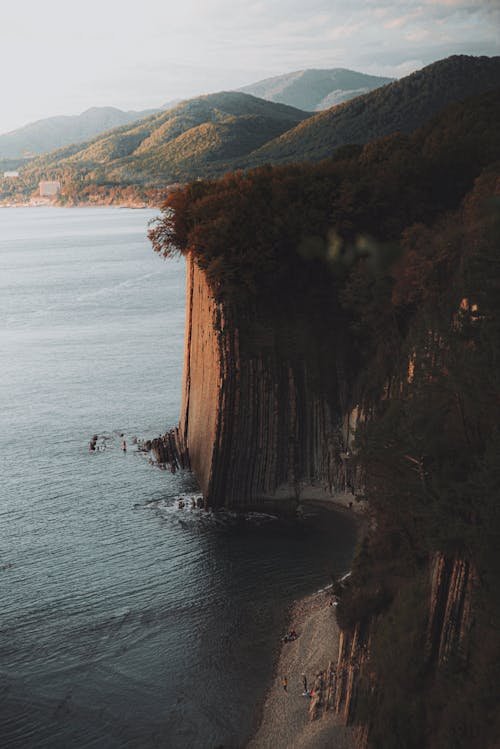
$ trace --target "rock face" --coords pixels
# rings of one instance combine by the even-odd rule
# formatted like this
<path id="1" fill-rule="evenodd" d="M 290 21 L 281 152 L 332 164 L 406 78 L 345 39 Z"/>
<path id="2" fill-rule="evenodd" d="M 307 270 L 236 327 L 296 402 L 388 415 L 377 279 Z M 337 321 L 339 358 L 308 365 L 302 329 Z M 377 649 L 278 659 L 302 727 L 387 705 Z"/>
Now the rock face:
<path id="1" fill-rule="evenodd" d="M 268 326 L 255 310 L 236 313 L 231 305 L 215 300 L 203 271 L 188 256 L 186 333 L 182 409 L 179 431 L 182 443 L 207 504 L 211 506 L 260 506 L 264 503 L 292 500 L 345 490 L 350 481 L 348 466 L 348 418 L 343 429 L 342 405 L 337 384 L 341 361 L 319 344 L 316 322 L 298 308 L 279 325 Z"/>
<path id="2" fill-rule="evenodd" d="M 427 601 L 427 629 L 425 648 L 422 657 L 428 665 L 430 675 L 444 666 L 450 657 L 459 657 L 466 661 L 469 654 L 469 637 L 473 623 L 473 600 L 476 578 L 473 567 L 466 559 L 459 557 L 449 557 L 438 551 L 429 563 L 429 595 Z M 370 660 L 371 643 L 379 624 L 384 619 L 383 615 L 356 623 L 352 629 L 341 631 L 338 658 L 335 671 L 334 687 L 329 700 L 324 701 L 325 709 L 333 709 L 346 725 L 355 718 L 356 703 L 361 681 L 365 690 L 374 691 L 385 685 L 379 685 Z M 368 744 L 369 726 L 359 728 L 358 746 L 362 749 Z"/>
<path id="3" fill-rule="evenodd" d="M 436 553 L 432 566 L 432 583 L 427 638 L 427 654 L 430 661 L 441 665 L 453 654 L 463 652 L 472 624 L 472 595 L 474 583 L 474 571 L 469 562 L 463 558 L 457 557 L 449 558 L 440 553 Z"/>

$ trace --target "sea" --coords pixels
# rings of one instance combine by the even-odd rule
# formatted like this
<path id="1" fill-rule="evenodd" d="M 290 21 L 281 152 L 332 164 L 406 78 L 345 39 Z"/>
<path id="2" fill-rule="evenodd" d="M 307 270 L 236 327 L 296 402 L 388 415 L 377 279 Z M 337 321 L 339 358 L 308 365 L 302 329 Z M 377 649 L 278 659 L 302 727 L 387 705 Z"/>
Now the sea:
<path id="1" fill-rule="evenodd" d="M 165 261 L 154 253 L 147 238 L 148 224 L 159 212 L 112 207 L 66 208 L 0 208 L 0 746 L 5 749 L 243 748 L 257 726 L 264 694 L 273 687 L 273 669 L 291 603 L 349 570 L 357 529 L 349 516 L 313 510 L 305 519 L 280 518 L 266 513 L 237 514 L 205 511 L 192 506 L 200 494 L 191 473 L 162 471 L 137 449 L 136 440 L 155 437 L 177 424 L 180 411 L 185 305 L 185 267 L 182 259 Z M 93 434 L 98 436 L 96 451 L 88 450 Z"/>

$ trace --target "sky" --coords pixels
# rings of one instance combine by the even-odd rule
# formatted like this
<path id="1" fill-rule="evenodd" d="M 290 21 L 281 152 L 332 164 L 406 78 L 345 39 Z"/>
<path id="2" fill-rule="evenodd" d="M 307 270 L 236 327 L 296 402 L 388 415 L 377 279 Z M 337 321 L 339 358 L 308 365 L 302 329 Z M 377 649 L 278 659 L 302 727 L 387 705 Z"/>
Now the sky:
<path id="1" fill-rule="evenodd" d="M 270 76 L 307 68 L 348 68 L 367 73 L 399 77 L 452 54 L 500 55 L 500 0 L 349 0 L 174 0 L 88 0 L 78 3 L 60 0 L 0 0 L 0 53 L 1 87 L 0 134 L 41 118 L 62 114 L 78 114 L 91 106 L 109 106 L 137 110 L 162 106 L 169 101 L 221 90 L 234 89 Z"/>

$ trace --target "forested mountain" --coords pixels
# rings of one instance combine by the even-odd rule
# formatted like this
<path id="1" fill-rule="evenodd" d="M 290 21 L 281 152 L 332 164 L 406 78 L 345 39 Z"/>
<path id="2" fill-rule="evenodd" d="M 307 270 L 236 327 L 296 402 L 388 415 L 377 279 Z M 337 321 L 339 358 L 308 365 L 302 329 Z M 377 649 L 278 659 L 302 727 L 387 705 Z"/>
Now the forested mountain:
<path id="1" fill-rule="evenodd" d="M 56 116 L 39 120 L 12 131 L 0 135 L 0 159 L 11 159 L 28 158 L 88 140 L 111 129 L 137 121 L 157 112 L 169 110 L 178 105 L 181 100 L 177 99 L 166 102 L 158 109 L 153 108 L 141 111 L 125 111 L 112 107 L 92 107 L 79 115 L 69 116 Z M 326 109 L 389 82 L 393 79 L 367 75 L 339 68 L 331 70 L 303 70 L 269 79 L 244 87 L 238 90 L 273 102 L 286 104 L 304 110 Z"/>
<path id="2" fill-rule="evenodd" d="M 227 164 L 245 156 L 307 118 L 308 114 L 288 106 L 269 102 L 238 92 L 222 92 L 185 101 L 170 110 L 153 115 L 133 124 L 120 127 L 83 144 L 72 145 L 36 159 L 24 171 L 24 178 L 34 186 L 39 178 L 60 178 L 67 183 L 84 180 L 88 182 L 132 185 L 153 184 L 160 186 L 173 182 L 223 172 Z"/>
<path id="3" fill-rule="evenodd" d="M 58 116 L 42 119 L 10 132 L 0 135 L 0 159 L 14 159 L 28 157 L 48 152 L 70 144 L 84 141 L 96 135 L 112 128 L 138 120 L 157 111 L 153 109 L 141 111 L 125 111 L 112 107 L 93 107 L 79 115 L 69 116 Z"/>
<path id="4" fill-rule="evenodd" d="M 324 110 L 370 91 L 395 80 L 391 78 L 370 75 L 341 68 L 333 69 L 309 69 L 297 71 L 263 80 L 238 89 L 241 91 L 274 102 L 287 104 L 306 111 L 317 111 Z"/>
<path id="5" fill-rule="evenodd" d="M 90 196 L 118 196 L 121 190 L 161 190 L 168 184 L 218 176 L 230 171 L 253 168 L 260 165 L 307 161 L 318 161 L 331 155 L 341 146 L 365 143 L 376 137 L 396 132 L 409 133 L 422 125 L 449 103 L 495 87 L 500 79 L 500 58 L 453 56 L 367 94 L 318 114 L 310 114 L 286 105 L 273 103 L 243 93 L 225 92 L 200 97 L 183 102 L 172 109 L 110 131 L 82 144 L 75 144 L 39 157 L 26 166 L 17 182 L 0 182 L 0 197 L 32 194 L 41 179 L 61 179 L 63 186 L 61 200 L 85 200 Z"/>
<path id="6" fill-rule="evenodd" d="M 374 138 L 396 132 L 410 133 L 420 126 L 447 104 L 495 88 L 500 80 L 500 57 L 453 56 L 428 66 L 408 76 L 354 100 L 315 115 L 292 131 L 267 144 L 252 155 L 248 162 L 249 167 L 267 163 L 282 163 L 303 160 L 318 160 L 330 156 L 335 149 L 343 145 L 365 143 Z"/>

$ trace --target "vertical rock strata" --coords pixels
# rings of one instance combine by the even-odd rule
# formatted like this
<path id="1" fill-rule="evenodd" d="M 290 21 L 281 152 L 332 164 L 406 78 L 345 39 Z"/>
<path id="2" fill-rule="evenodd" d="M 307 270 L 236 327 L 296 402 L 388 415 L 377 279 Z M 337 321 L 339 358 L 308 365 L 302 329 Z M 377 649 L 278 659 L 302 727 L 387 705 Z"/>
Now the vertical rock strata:
<path id="1" fill-rule="evenodd" d="M 428 599 L 423 603 L 426 607 L 427 630 L 422 660 L 427 662 L 429 685 L 450 657 L 460 658 L 465 662 L 469 655 L 471 629 L 473 625 L 473 602 L 476 579 L 473 567 L 468 561 L 460 557 L 448 557 L 437 551 L 429 565 L 430 586 Z M 338 658 L 335 671 L 334 687 L 329 696 L 321 702 L 324 710 L 333 709 L 346 725 L 356 719 L 356 704 L 361 684 L 365 692 L 376 692 L 387 685 L 380 684 L 370 659 L 373 640 L 377 638 L 378 627 L 386 621 L 388 614 L 369 617 L 362 623 L 358 622 L 352 628 L 341 631 Z M 360 727 L 358 745 L 360 749 L 368 744 L 369 726 Z"/>
<path id="2" fill-rule="evenodd" d="M 203 271 L 188 256 L 187 309 L 182 413 L 179 428 L 181 441 L 189 455 L 189 462 L 209 506 L 241 506 L 262 505 L 262 501 L 298 499 L 311 493 L 345 488 L 346 471 L 340 455 L 344 449 L 336 384 L 336 365 L 329 355 L 315 353 L 318 334 L 307 315 L 297 311 L 280 324 L 269 326 L 256 310 L 241 311 L 215 299 Z"/>
<path id="3" fill-rule="evenodd" d="M 462 651 L 472 625 L 472 595 L 474 580 L 473 570 L 469 562 L 461 558 L 449 558 L 440 553 L 436 553 L 432 566 L 432 578 L 430 607 L 427 636 L 427 648 L 429 660 L 440 664 L 444 663 L 451 654 Z"/>

